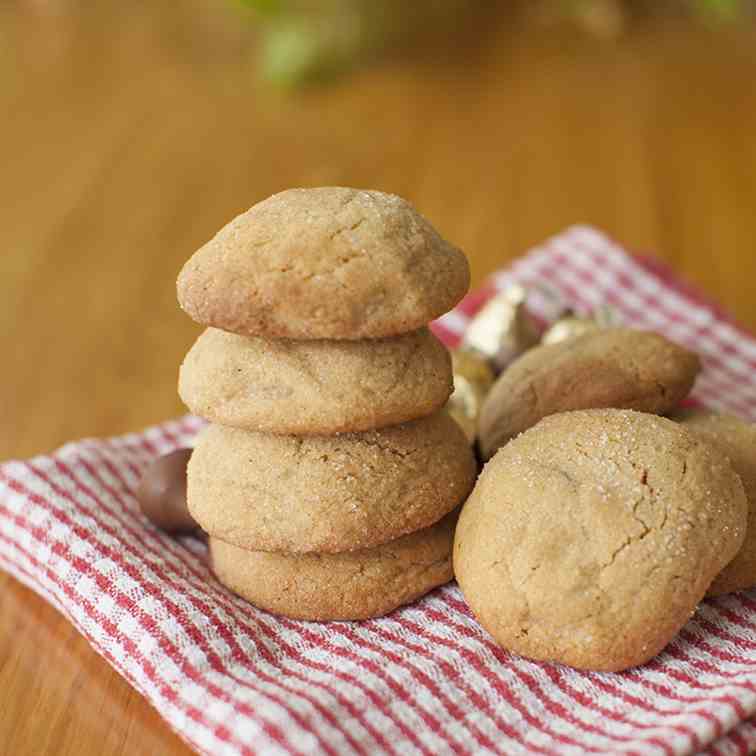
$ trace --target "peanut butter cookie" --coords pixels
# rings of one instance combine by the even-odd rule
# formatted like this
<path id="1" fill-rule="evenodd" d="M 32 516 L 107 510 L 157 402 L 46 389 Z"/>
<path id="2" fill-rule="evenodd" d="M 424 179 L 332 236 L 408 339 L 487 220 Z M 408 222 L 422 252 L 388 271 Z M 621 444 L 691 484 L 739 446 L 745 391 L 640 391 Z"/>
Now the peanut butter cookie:
<path id="1" fill-rule="evenodd" d="M 391 194 L 337 187 L 294 189 L 275 194 L 234 219 L 189 259 L 178 277 L 178 301 L 189 316 L 201 323 L 244 335 L 301 339 L 358 339 L 391 336 L 417 329 L 452 308 L 463 297 L 469 285 L 469 266 L 463 253 L 440 237 L 434 228 L 404 200 Z"/>
<path id="2" fill-rule="evenodd" d="M 597 330 L 557 344 L 540 346 L 530 350 L 512 364 L 498 379 L 482 406 L 479 427 L 479 439 L 482 456 L 487 459 L 512 438 L 550 414 L 572 410 L 598 408 L 624 408 L 660 414 L 670 411 L 688 394 L 700 369 L 700 363 L 697 356 L 657 334 L 627 329 L 612 328 Z"/>
<path id="3" fill-rule="evenodd" d="M 352 341 L 320 340 L 294 341 L 286 339 L 267 340 L 240 336 L 210 327 L 201 335 L 186 357 L 180 371 L 179 394 L 192 412 L 219 424 L 264 432 L 307 435 L 362 431 L 401 423 L 431 414 L 442 407 L 452 391 L 452 372 L 449 351 L 425 328 L 392 338 Z"/>
<path id="4" fill-rule="evenodd" d="M 668 419 L 627 410 L 606 409 L 569 412 L 549 416 L 500 450 L 485 468 L 463 510 L 456 531 L 453 560 L 456 578 L 477 619 L 505 649 L 536 659 L 555 661 L 586 669 L 616 671 L 643 663 L 661 651 L 690 617 L 717 574 L 736 555 L 745 535 L 747 504 L 742 484 L 725 456 L 680 425 Z"/>
<path id="5" fill-rule="evenodd" d="M 232 590 L 260 608 L 295 619 L 316 620 L 357 620 L 380 616 L 414 600 L 452 579 L 451 555 L 456 511 L 434 525 L 373 548 L 334 554 L 300 554 L 296 555 L 245 550 L 211 537 L 209 541 L 213 567 L 220 581 Z"/>
<path id="6" fill-rule="evenodd" d="M 373 547 L 432 524 L 459 505 L 473 488 L 477 468 L 465 436 L 454 420 L 442 411 L 423 419 L 366 433 L 301 437 L 264 434 L 215 425 L 208 426 L 199 436 L 188 467 L 188 504 L 191 514 L 205 531 L 221 540 L 248 550 L 331 553 Z"/>

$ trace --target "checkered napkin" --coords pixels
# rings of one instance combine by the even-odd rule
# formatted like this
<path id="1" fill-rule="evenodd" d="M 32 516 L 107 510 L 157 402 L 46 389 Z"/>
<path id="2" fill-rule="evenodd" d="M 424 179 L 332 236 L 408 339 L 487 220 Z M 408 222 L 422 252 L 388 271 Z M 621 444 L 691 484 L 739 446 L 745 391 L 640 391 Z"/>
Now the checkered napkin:
<path id="1" fill-rule="evenodd" d="M 197 539 L 174 539 L 153 528 L 138 512 L 133 493 L 143 467 L 158 455 L 190 443 L 201 422 L 187 417 L 123 437 L 72 442 L 51 455 L 0 465 L 0 565 L 64 613 L 100 654 L 155 706 L 173 729 L 196 750 L 210 754 L 447 754 L 484 753 L 735 754 L 756 749 L 756 696 L 756 590 L 707 601 L 666 650 L 645 666 L 619 674 L 588 673 L 523 659 L 498 648 L 474 620 L 454 583 L 383 619 L 361 622 L 308 623 L 286 620 L 256 609 L 221 587 L 209 571 L 206 549 Z M 493 292 L 517 280 L 535 288 L 533 310 L 548 317 L 556 297 L 582 311 L 607 303 L 616 307 L 626 323 L 661 332 L 701 354 L 706 365 L 694 394 L 703 403 L 756 421 L 756 340 L 650 262 L 631 257 L 597 231 L 575 227 L 534 250 L 436 324 L 437 332 L 453 346 L 472 314 Z"/>

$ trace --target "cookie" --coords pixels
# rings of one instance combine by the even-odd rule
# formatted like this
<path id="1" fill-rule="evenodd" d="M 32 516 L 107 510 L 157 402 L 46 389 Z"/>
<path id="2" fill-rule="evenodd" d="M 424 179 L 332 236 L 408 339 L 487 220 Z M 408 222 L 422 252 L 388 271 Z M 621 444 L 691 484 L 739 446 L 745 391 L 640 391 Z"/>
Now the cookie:
<path id="1" fill-rule="evenodd" d="M 463 253 L 440 237 L 434 228 L 402 198 L 379 192 L 337 187 L 294 189 L 275 194 L 234 219 L 190 258 L 179 275 L 177 287 L 180 306 L 197 322 L 240 334 L 270 338 L 316 339 L 359 339 L 391 336 L 417 329 L 452 308 L 463 297 L 469 285 L 469 266 Z"/>
<path id="2" fill-rule="evenodd" d="M 554 661 L 585 669 L 617 671 L 643 663 L 661 651 L 691 616 L 714 578 L 739 550 L 745 534 L 747 504 L 742 484 L 725 456 L 670 419 L 628 410 L 606 409 L 569 412 L 549 416 L 501 449 L 485 468 L 462 511 L 456 531 L 453 558 L 454 572 L 464 595 L 477 619 L 504 648 L 533 659 Z"/>
<path id="3" fill-rule="evenodd" d="M 224 541 L 249 550 L 330 553 L 373 547 L 435 523 L 464 500 L 475 482 L 476 464 L 463 432 L 443 410 L 427 418 L 396 426 L 358 434 L 300 437 L 265 434 L 212 425 L 200 433 L 188 467 L 188 503 L 191 514 L 206 532 Z"/>
<path id="4" fill-rule="evenodd" d="M 736 417 L 701 409 L 687 409 L 674 414 L 673 418 L 704 439 L 718 448 L 729 457 L 732 467 L 740 477 L 748 500 L 749 510 L 745 541 L 739 552 L 715 579 L 707 592 L 708 596 L 715 596 L 756 586 L 756 424 L 750 424 Z"/>
<path id="5" fill-rule="evenodd" d="M 295 619 L 316 620 L 357 620 L 380 616 L 414 600 L 452 579 L 451 554 L 456 510 L 434 525 L 373 548 L 335 554 L 302 554 L 296 555 L 245 550 L 211 537 L 209 541 L 213 568 L 220 581 L 233 591 L 260 608 Z"/>
<path id="6" fill-rule="evenodd" d="M 595 408 L 623 408 L 661 414 L 671 410 L 688 394 L 700 369 L 700 363 L 697 356 L 657 334 L 620 328 L 598 330 L 560 343 L 536 347 L 514 362 L 498 379 L 482 406 L 479 427 L 479 442 L 483 458 L 487 459 L 512 438 L 548 415 L 564 411 Z"/>
<path id="7" fill-rule="evenodd" d="M 453 388 L 450 356 L 445 347 L 425 328 L 400 336 L 383 339 L 351 341 L 321 340 L 296 341 L 279 339 L 269 340 L 240 336 L 210 327 L 201 335 L 186 357 L 180 371 L 179 393 L 191 411 L 216 423 L 246 429 L 285 434 L 330 434 L 368 430 L 401 423 L 431 414 L 443 406 Z"/>

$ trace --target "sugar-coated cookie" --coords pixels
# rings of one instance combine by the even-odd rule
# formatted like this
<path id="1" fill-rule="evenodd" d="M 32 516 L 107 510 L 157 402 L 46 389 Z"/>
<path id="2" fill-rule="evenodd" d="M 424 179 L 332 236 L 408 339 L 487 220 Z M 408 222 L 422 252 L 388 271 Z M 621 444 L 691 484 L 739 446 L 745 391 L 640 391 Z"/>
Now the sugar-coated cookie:
<path id="1" fill-rule="evenodd" d="M 391 336 L 417 329 L 452 308 L 463 297 L 469 285 L 469 265 L 463 253 L 443 239 L 429 223 L 403 199 L 389 194 L 338 187 L 287 190 L 268 198 L 234 219 L 188 260 L 178 278 L 178 301 L 189 316 L 201 323 L 244 335 L 301 339 L 355 339 Z"/>
<path id="2" fill-rule="evenodd" d="M 451 554 L 456 510 L 434 525 L 373 548 L 334 554 L 285 554 L 245 550 L 211 537 L 209 541 L 213 568 L 221 582 L 238 594 L 260 608 L 295 619 L 318 620 L 356 620 L 380 616 L 414 600 L 452 579 Z"/>
<path id="3" fill-rule="evenodd" d="M 392 338 L 359 341 L 264 339 L 240 336 L 210 327 L 202 334 L 187 355 L 180 370 L 179 393 L 191 411 L 216 423 L 246 429 L 285 434 L 330 434 L 368 430 L 401 423 L 431 414 L 443 406 L 453 389 L 451 363 L 448 351 L 426 327 Z"/>
<path id="4" fill-rule="evenodd" d="M 756 424 L 748 423 L 736 417 L 703 409 L 686 409 L 676 413 L 671 417 L 717 447 L 728 456 L 734 469 L 740 477 L 749 503 L 749 510 L 745 541 L 737 554 L 715 579 L 707 592 L 708 596 L 715 596 L 756 586 Z"/>
<path id="5" fill-rule="evenodd" d="M 462 511 L 455 536 L 453 560 L 455 574 L 464 595 L 478 620 L 504 648 L 531 658 L 561 662 L 578 668 L 615 671 L 641 664 L 659 653 L 690 617 L 716 575 L 736 555 L 745 535 L 747 504 L 742 484 L 725 456 L 680 425 L 666 418 L 627 410 L 605 409 L 568 412 L 549 416 L 498 451 L 483 472 Z"/>
<path id="6" fill-rule="evenodd" d="M 698 356 L 656 334 L 627 329 L 613 328 L 597 330 L 557 344 L 540 346 L 530 350 L 512 364 L 498 379 L 482 406 L 479 427 L 479 442 L 483 458 L 487 459 L 512 438 L 548 415 L 564 411 L 595 408 L 623 408 L 662 414 L 671 410 L 688 394 L 700 369 Z"/>
<path id="7" fill-rule="evenodd" d="M 331 553 L 372 547 L 433 524 L 461 503 L 473 487 L 477 466 L 462 430 L 443 410 L 429 417 L 397 426 L 357 434 L 300 437 L 265 434 L 212 425 L 200 433 L 188 467 L 188 503 L 191 514 L 208 534 L 248 550 Z"/>

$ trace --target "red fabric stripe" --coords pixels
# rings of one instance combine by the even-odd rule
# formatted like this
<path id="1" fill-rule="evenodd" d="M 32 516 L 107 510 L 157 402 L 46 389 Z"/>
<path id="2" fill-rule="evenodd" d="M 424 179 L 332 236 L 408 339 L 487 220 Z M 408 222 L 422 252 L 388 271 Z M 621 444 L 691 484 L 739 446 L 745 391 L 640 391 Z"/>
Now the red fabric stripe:
<path id="1" fill-rule="evenodd" d="M 425 631 L 422 626 L 405 619 L 402 623 L 418 634 L 455 651 L 481 675 L 525 720 L 539 731 L 549 734 L 552 739 L 563 744 L 582 747 L 588 751 L 602 753 L 602 750 L 585 745 L 554 731 L 547 722 L 535 719 L 530 713 L 516 698 L 503 680 L 487 669 L 480 658 L 468 649 L 436 634 L 431 634 Z M 551 699 L 547 692 L 533 677 L 521 670 L 507 659 L 507 666 L 539 700 L 552 715 L 569 722 L 584 732 L 592 732 L 619 742 L 626 742 L 634 739 L 610 733 L 575 717 L 559 703 Z M 462 636 L 478 639 L 477 635 L 467 627 L 455 622 L 448 616 L 429 607 L 423 607 L 424 614 L 442 623 L 450 625 Z M 531 752 L 542 752 L 533 745 L 529 746 Z"/>
<path id="2" fill-rule="evenodd" d="M 627 695 L 619 686 L 601 681 L 604 676 L 591 675 L 591 682 L 598 685 L 606 692 L 628 704 L 634 705 L 641 709 L 661 715 L 668 713 L 648 706 L 645 701 L 636 697 Z M 455 623 L 455 629 L 477 639 L 481 643 L 504 664 L 511 668 L 515 665 L 507 659 L 508 652 L 498 646 L 486 637 L 476 635 L 463 625 Z M 696 733 L 687 727 L 680 725 L 664 725 L 671 727 L 692 740 L 696 748 L 700 747 L 700 742 Z M 449 599 L 449 603 L 460 609 L 463 607 L 467 609 L 466 605 L 453 599 Z M 547 663 L 538 666 L 548 667 Z M 626 718 L 619 721 L 627 722 Z"/>
<path id="3" fill-rule="evenodd" d="M 682 322 L 688 324 L 688 320 L 677 311 L 670 308 L 662 298 L 650 297 L 643 291 L 638 288 L 636 279 L 623 270 L 611 269 L 617 281 L 617 287 L 615 291 L 603 290 L 609 300 L 621 309 L 632 313 L 643 321 L 643 312 L 636 307 L 628 304 L 627 300 L 622 297 L 621 291 L 632 291 L 645 302 L 647 306 L 660 312 L 672 322 Z M 556 255 L 572 273 L 582 277 L 589 285 L 596 282 L 590 273 L 580 268 L 570 267 L 565 256 L 557 250 Z M 715 318 L 715 312 L 710 304 L 688 296 L 678 287 L 674 287 L 679 295 L 693 305 L 708 310 Z M 577 242 L 575 246 L 593 257 L 596 265 L 606 264 L 605 258 L 598 258 L 593 249 Z M 577 298 L 584 306 L 588 304 L 583 296 L 573 286 L 570 293 Z M 710 337 L 714 339 L 719 347 L 726 347 L 728 352 L 733 345 L 725 344 L 714 334 L 710 333 Z M 746 355 L 739 353 L 739 358 L 756 369 L 756 362 L 751 361 Z M 697 327 L 698 331 L 702 333 L 707 332 L 709 324 Z M 738 375 L 739 379 L 748 376 Z"/>
<path id="4" fill-rule="evenodd" d="M 543 669 L 555 685 L 566 692 L 572 699 L 586 709 L 595 710 L 611 720 L 634 728 L 645 729 L 660 729 L 665 726 L 640 721 L 623 716 L 601 704 L 600 699 L 594 699 L 571 685 L 560 665 L 543 665 Z M 657 736 L 644 737 L 644 742 L 656 746 L 668 754 L 673 754 L 674 752 L 671 746 Z M 689 736 L 689 731 L 682 731 L 684 735 Z M 628 739 L 637 739 L 637 736 L 629 736 Z"/>
<path id="5" fill-rule="evenodd" d="M 364 657 L 354 651 L 334 644 L 324 639 L 319 638 L 308 628 L 306 623 L 301 623 L 301 627 L 294 627 L 300 624 L 282 617 L 276 619 L 289 629 L 294 628 L 305 637 L 312 640 L 338 657 L 354 664 L 367 671 L 382 681 L 397 697 L 408 710 L 416 712 L 427 727 L 429 723 L 429 714 L 419 703 L 386 672 L 386 668 L 371 658 Z M 399 719 L 395 717 L 395 722 L 412 744 L 422 752 L 430 756 L 434 753 L 418 739 L 417 735 Z M 344 623 L 329 623 L 328 628 L 332 635 L 352 639 L 345 631 Z M 382 649 L 366 644 L 360 643 L 359 649 L 373 650 L 382 653 Z"/>
<path id="6" fill-rule="evenodd" d="M 61 606 L 61 601 L 47 588 L 43 586 L 38 574 L 43 572 L 61 593 L 65 594 L 72 604 L 80 606 L 90 619 L 96 620 L 98 616 L 90 602 L 74 593 L 70 586 L 62 581 L 46 566 L 42 564 L 18 544 L 0 533 L 0 539 L 23 554 L 34 566 L 38 573 L 32 573 L 17 561 L 12 563 L 13 572 L 24 576 L 28 585 L 52 603 Z M 73 623 L 77 630 L 87 637 L 88 641 L 102 657 L 106 659 L 140 694 L 147 696 L 148 691 L 139 679 L 101 644 L 95 636 L 90 637 L 83 625 L 70 613 L 63 611 L 67 619 Z M 187 733 L 182 731 L 169 721 L 173 730 L 189 745 L 197 750 L 202 751 L 200 744 Z M 182 708 L 176 703 L 175 691 L 165 691 L 164 697 L 178 708 Z M 106 628 L 108 619 L 101 625 Z"/>
<path id="7" fill-rule="evenodd" d="M 637 306 L 629 303 L 621 294 L 622 289 L 618 286 L 616 290 L 602 289 L 604 301 L 616 307 L 622 312 L 641 323 L 646 321 L 644 311 Z M 591 302 L 580 289 L 559 274 L 560 266 L 556 265 L 554 269 L 554 278 L 559 281 L 559 287 L 568 293 L 570 300 L 584 310 L 591 310 Z M 649 309 L 654 309 L 663 313 L 666 318 L 672 322 L 684 323 L 688 325 L 689 321 L 679 314 L 665 307 L 662 301 L 655 299 L 650 299 L 641 293 L 639 297 L 644 298 Z M 568 259 L 564 253 L 556 251 L 554 255 L 554 262 L 561 263 L 561 268 L 569 271 L 572 275 L 582 278 L 588 288 L 593 284 L 594 280 L 589 273 L 569 266 Z M 733 380 L 740 381 L 749 376 L 734 371 L 733 367 L 720 359 L 715 355 L 707 352 L 705 356 L 708 364 L 715 367 L 731 376 Z M 707 326 L 699 326 L 692 330 L 704 335 L 707 330 Z M 713 334 L 709 334 L 721 348 L 722 342 Z M 739 355 L 740 359 L 749 361 L 744 355 Z"/>
<path id="8" fill-rule="evenodd" d="M 453 718 L 458 712 L 457 708 L 430 677 L 411 661 L 411 657 L 403 658 L 387 648 L 358 635 L 350 623 L 333 623 L 332 627 L 336 633 L 351 640 L 358 647 L 371 650 L 379 654 L 385 659 L 402 668 L 406 668 L 416 683 L 438 698 L 448 715 Z M 392 687 L 405 704 L 415 709 L 428 727 L 445 739 L 448 745 L 454 753 L 469 754 L 469 749 L 448 733 L 442 722 L 433 714 L 411 697 L 407 690 L 397 685 Z M 376 665 L 371 671 L 376 672 L 380 668 Z M 363 662 L 367 661 L 364 657 L 360 657 Z"/>
<path id="9" fill-rule="evenodd" d="M 748 754 L 750 751 L 748 744 L 739 732 L 737 728 L 728 733 L 728 738 L 732 744 L 736 747 L 741 754 Z"/>
<path id="10" fill-rule="evenodd" d="M 740 625 L 749 629 L 756 629 L 756 623 L 746 621 L 733 611 L 729 609 L 719 602 L 715 604 L 717 610 Z M 740 592 L 735 594 L 731 594 L 732 598 L 739 602 L 746 608 L 753 612 L 756 612 L 756 602 L 751 598 L 747 592 Z M 756 648 L 756 644 L 749 642 L 751 648 Z"/>
<path id="11" fill-rule="evenodd" d="M 445 679 L 454 681 L 476 707 L 494 717 L 494 721 L 499 731 L 516 740 L 520 740 L 515 731 L 505 727 L 495 718 L 495 714 L 485 701 L 450 664 L 419 643 L 401 640 L 399 634 L 383 626 L 386 623 L 372 622 L 370 629 L 377 636 L 393 643 L 399 643 L 420 656 L 434 662 L 445 675 Z M 414 630 L 419 636 L 431 640 L 435 643 L 443 644 L 442 639 L 418 631 L 420 627 L 403 617 L 402 621 L 397 621 L 400 627 Z M 473 735 L 480 747 L 495 751 L 495 745 L 480 729 L 473 725 Z M 464 715 L 454 706 L 453 715 L 457 721 L 464 722 Z M 544 753 L 540 748 L 532 752 Z"/>
<path id="12" fill-rule="evenodd" d="M 655 708 L 644 700 L 627 693 L 618 686 L 606 682 L 603 675 L 596 675 L 590 674 L 591 681 L 606 692 L 617 696 L 626 703 L 633 705 L 641 709 L 665 716 L 670 713 Z M 488 639 L 483 637 L 476 638 L 486 646 L 488 650 L 499 657 L 501 662 L 506 664 L 506 652 Z M 701 748 L 701 743 L 699 737 L 694 731 L 683 725 L 678 725 L 673 727 L 694 742 L 696 748 Z M 447 598 L 448 602 L 464 614 L 471 616 L 468 606 L 462 602 L 452 598 Z M 477 637 L 462 625 L 454 625 L 459 632 L 464 632 L 472 637 Z M 708 721 L 711 715 L 707 713 L 699 714 Z M 695 702 L 708 701 L 708 698 L 698 700 Z M 646 680 L 638 680 L 642 684 L 646 684 Z M 622 677 L 620 675 L 611 677 Z M 512 666 L 511 662 L 508 666 Z"/>
<path id="13" fill-rule="evenodd" d="M 734 318 L 730 312 L 716 303 L 711 301 L 690 282 L 678 277 L 662 260 L 646 255 L 635 255 L 631 258 L 635 264 L 641 267 L 654 277 L 662 281 L 664 285 L 674 290 L 682 297 L 690 302 L 711 312 L 715 320 L 729 324 L 745 339 L 753 338 L 748 330 Z"/>
<path id="14" fill-rule="evenodd" d="M 48 568 L 43 565 L 19 544 L 14 541 L 14 547 L 25 554 L 26 558 L 39 569 L 44 570 L 49 579 L 53 582 L 65 593 L 69 600 L 82 608 L 90 619 L 102 626 L 111 637 L 119 641 L 132 658 L 140 665 L 147 678 L 160 688 L 164 697 L 171 701 L 188 716 L 218 736 L 218 726 L 211 724 L 200 710 L 181 701 L 175 690 L 164 684 L 152 664 L 142 655 L 138 648 L 113 622 L 103 615 L 87 600 L 75 593 L 71 587 L 62 581 Z M 82 559 L 70 554 L 65 544 L 58 542 L 53 545 L 53 550 L 72 567 L 82 574 L 89 574 L 103 588 L 108 595 L 115 596 L 118 603 L 131 610 L 129 598 L 116 590 L 108 579 L 96 572 Z M 11 515 L 0 511 L 0 513 L 15 520 L 17 524 L 41 543 L 49 543 L 46 532 L 33 527 L 21 517 Z M 282 732 L 274 725 L 263 726 L 269 736 L 286 748 L 286 739 Z M 174 652 L 170 640 L 168 642 L 161 642 L 161 646 L 170 657 Z M 253 753 L 242 741 L 235 741 L 243 752 L 251 755 Z M 143 628 L 153 635 L 148 621 Z M 0 538 L 7 540 L 1 532 Z M 227 741 L 234 742 L 235 738 Z"/>
<path id="15" fill-rule="evenodd" d="M 119 590 L 81 558 L 65 554 L 65 558 L 80 572 L 89 576 L 120 605 L 136 617 L 141 627 L 157 641 L 166 654 L 188 679 L 204 686 L 212 695 L 255 720 L 259 719 L 261 724 L 275 741 L 296 751 L 287 741 L 280 729 L 262 717 L 249 706 L 232 698 L 215 684 L 203 679 L 194 666 L 185 659 L 172 641 L 158 629 L 153 619 L 140 609 L 135 602 Z M 200 630 L 186 616 L 180 608 L 160 591 L 158 587 L 143 579 L 143 574 L 120 557 L 116 551 L 101 542 L 86 529 L 73 522 L 64 511 L 59 509 L 27 489 L 14 478 L 6 478 L 10 487 L 26 495 L 33 501 L 45 507 L 58 521 L 68 525 L 79 539 L 88 543 L 102 555 L 120 566 L 128 576 L 140 583 L 147 594 L 164 603 L 187 636 L 202 649 L 213 670 L 220 673 L 225 671 L 222 662 L 205 640 Z M 276 701 L 306 732 L 310 730 L 309 724 L 279 696 L 267 691 L 267 696 Z M 66 498 L 71 495 L 49 480 L 48 485 Z M 256 685 L 231 675 L 240 684 L 260 692 Z M 112 530 L 99 519 L 95 518 L 102 529 L 112 535 Z M 29 524 L 18 518 L 19 525 L 33 531 Z M 29 466 L 45 481 L 45 475 L 30 464 Z M 36 534 L 37 539 L 43 542 L 44 534 Z M 158 577 L 163 577 L 158 568 L 154 568 Z M 155 680 L 154 671 L 147 676 Z M 331 747 L 324 744 L 325 749 L 331 752 Z"/>

